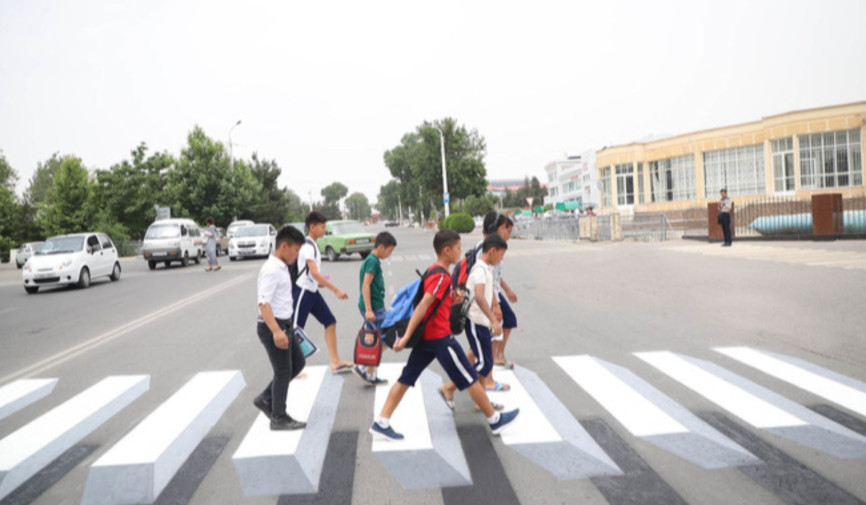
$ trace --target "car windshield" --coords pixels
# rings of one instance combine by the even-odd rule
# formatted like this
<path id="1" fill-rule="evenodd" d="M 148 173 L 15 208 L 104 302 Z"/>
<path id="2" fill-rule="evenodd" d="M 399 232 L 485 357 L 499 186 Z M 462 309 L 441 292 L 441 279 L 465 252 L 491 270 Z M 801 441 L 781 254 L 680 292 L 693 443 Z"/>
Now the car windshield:
<path id="1" fill-rule="evenodd" d="M 338 235 L 360 233 L 366 233 L 363 227 L 360 223 L 354 222 L 348 222 L 344 223 L 334 223 L 332 226 L 333 234 Z"/>
<path id="2" fill-rule="evenodd" d="M 145 235 L 145 239 L 155 239 L 180 238 L 180 227 L 176 224 L 154 224 L 149 227 Z"/>
<path id="3" fill-rule="evenodd" d="M 260 225 L 262 226 L 255 226 L 249 225 L 238 229 L 235 234 L 236 238 L 237 237 L 264 236 L 269 234 L 268 226 Z"/>
<path id="4" fill-rule="evenodd" d="M 66 253 L 76 252 L 82 250 L 84 241 L 84 237 L 79 236 L 75 237 L 56 237 L 48 239 L 39 249 L 36 253 L 38 255 L 44 255 Z"/>

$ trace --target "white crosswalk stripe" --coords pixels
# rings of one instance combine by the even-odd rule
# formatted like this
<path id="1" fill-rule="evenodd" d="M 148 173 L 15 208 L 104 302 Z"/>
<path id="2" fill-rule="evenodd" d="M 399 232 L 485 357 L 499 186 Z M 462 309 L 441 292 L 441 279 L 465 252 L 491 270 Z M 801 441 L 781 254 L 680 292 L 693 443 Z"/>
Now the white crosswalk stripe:
<path id="1" fill-rule="evenodd" d="M 0 388 L 0 420 L 20 410 L 46 396 L 51 393 L 57 383 L 57 379 L 21 379 Z"/>

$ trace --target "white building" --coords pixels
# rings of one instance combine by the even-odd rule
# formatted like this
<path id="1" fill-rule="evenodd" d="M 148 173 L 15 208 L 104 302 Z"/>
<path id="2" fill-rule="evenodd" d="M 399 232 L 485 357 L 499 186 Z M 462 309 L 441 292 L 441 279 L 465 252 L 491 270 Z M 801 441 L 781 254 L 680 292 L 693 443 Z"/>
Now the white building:
<path id="1" fill-rule="evenodd" d="M 551 162 L 545 168 L 548 178 L 548 195 L 545 199 L 545 204 L 551 204 L 556 208 L 557 204 L 563 204 L 567 202 L 579 202 L 582 209 L 590 206 L 598 208 L 598 190 L 594 151 L 589 151 L 577 156 L 570 156 L 566 159 Z"/>

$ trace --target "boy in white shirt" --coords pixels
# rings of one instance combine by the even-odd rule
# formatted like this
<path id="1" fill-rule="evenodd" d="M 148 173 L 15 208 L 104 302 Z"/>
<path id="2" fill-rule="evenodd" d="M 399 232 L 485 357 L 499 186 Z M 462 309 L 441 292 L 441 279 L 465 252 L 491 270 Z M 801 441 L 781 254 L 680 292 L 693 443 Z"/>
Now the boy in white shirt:
<path id="1" fill-rule="evenodd" d="M 492 337 L 502 335 L 501 321 L 494 316 L 493 307 L 496 301 L 494 286 L 494 269 L 502 260 L 508 248 L 507 241 L 495 233 L 487 236 L 482 244 L 480 257 L 476 261 L 468 275 L 466 296 L 473 297 L 467 314 L 466 333 L 472 352 L 476 360 L 474 366 L 482 384 L 490 374 L 493 366 Z M 453 395 L 458 387 L 452 382 L 443 385 L 440 392 L 447 405 L 453 409 Z M 502 404 L 491 403 L 495 410 L 502 410 Z"/>

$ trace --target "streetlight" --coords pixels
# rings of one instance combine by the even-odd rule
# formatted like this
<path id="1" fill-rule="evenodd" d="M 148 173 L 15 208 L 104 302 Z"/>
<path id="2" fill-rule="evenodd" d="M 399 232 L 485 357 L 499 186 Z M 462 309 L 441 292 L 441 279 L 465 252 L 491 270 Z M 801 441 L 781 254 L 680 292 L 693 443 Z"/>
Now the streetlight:
<path id="1" fill-rule="evenodd" d="M 230 164 L 230 169 L 232 181 L 232 188 L 236 187 L 235 186 L 235 181 L 233 151 L 233 146 L 232 142 L 231 137 L 232 130 L 236 127 L 241 124 L 240 118 L 229 130 L 228 136 L 229 138 Z M 237 221 L 237 210 L 235 206 L 234 198 L 232 204 L 233 215 L 233 219 Z"/>
<path id="2" fill-rule="evenodd" d="M 444 135 L 442 131 L 437 125 L 433 127 L 439 132 L 442 164 L 443 193 L 445 217 L 447 218 L 450 213 L 450 196 L 448 191 L 447 180 L 444 138 Z"/>

